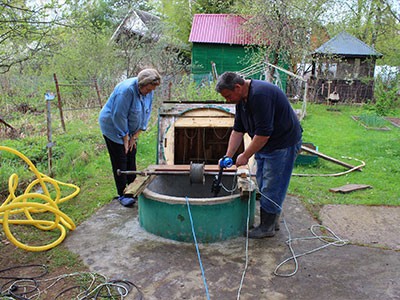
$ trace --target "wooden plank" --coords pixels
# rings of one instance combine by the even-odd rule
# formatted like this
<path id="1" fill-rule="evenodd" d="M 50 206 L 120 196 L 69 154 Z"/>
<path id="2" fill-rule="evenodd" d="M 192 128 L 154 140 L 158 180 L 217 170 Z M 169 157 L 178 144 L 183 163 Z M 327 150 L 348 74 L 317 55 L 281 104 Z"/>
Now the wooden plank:
<path id="1" fill-rule="evenodd" d="M 232 127 L 234 122 L 234 118 L 230 117 L 217 117 L 219 118 L 211 117 L 182 117 L 178 119 L 177 119 L 175 123 L 175 128 L 182 127 L 189 128 L 196 127 L 200 128 L 207 127 Z"/>
<path id="2" fill-rule="evenodd" d="M 160 149 L 160 153 L 164 153 L 163 162 L 165 158 L 165 163 L 168 164 L 174 164 L 175 140 L 175 123 L 170 123 L 170 128 L 169 126 L 167 130 L 162 137 L 163 139 L 163 144 L 160 143 L 161 148 Z"/>
<path id="3" fill-rule="evenodd" d="M 129 194 L 135 196 L 133 197 L 138 197 L 152 180 L 156 177 L 151 175 L 146 176 L 142 176 L 138 175 L 135 180 L 135 181 L 128 185 L 124 191 L 124 194 Z"/>
<path id="4" fill-rule="evenodd" d="M 228 112 L 220 110 L 213 108 L 198 108 L 200 109 L 196 109 L 190 110 L 184 113 L 181 117 L 211 117 L 234 118 L 234 115 Z"/>
<path id="5" fill-rule="evenodd" d="M 393 126 L 400 127 L 400 118 L 390 117 L 385 117 L 386 120 L 390 122 Z"/>
<path id="6" fill-rule="evenodd" d="M 355 168 L 355 166 L 349 164 L 341 161 L 329 156 L 324 154 L 320 152 L 307 147 L 303 145 L 302 144 L 301 149 L 307 152 L 318 156 L 326 160 L 330 161 L 348 168 L 351 169 Z M 361 171 L 360 167 L 358 170 L 359 171 Z"/>
<path id="7" fill-rule="evenodd" d="M 195 102 L 189 101 L 191 102 L 180 103 L 176 102 L 170 103 L 163 102 L 163 103 L 159 110 L 159 116 L 181 116 L 193 110 L 206 109 L 219 110 L 228 114 L 235 114 L 235 104 L 230 104 L 223 102 L 218 103 L 214 102 L 213 103 L 201 102 Z"/>
<path id="8" fill-rule="evenodd" d="M 329 191 L 331 192 L 338 193 L 336 192 L 344 193 L 348 193 L 353 191 L 365 189 L 370 188 L 373 186 L 361 184 L 348 184 L 337 188 L 330 188 Z"/>

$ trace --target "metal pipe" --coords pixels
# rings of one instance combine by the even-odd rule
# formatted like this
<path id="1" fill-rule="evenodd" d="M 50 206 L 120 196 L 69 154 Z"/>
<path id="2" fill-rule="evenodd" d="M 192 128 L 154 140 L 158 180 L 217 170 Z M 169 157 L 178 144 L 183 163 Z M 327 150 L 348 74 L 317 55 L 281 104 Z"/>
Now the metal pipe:
<path id="1" fill-rule="evenodd" d="M 53 148 L 54 144 L 52 141 L 52 135 L 51 114 L 51 101 L 55 98 L 53 93 L 52 93 L 48 91 L 45 94 L 46 105 L 47 117 L 47 137 L 48 141 L 47 145 L 48 151 L 48 171 L 50 177 L 52 174 L 52 146 Z"/>
<path id="2" fill-rule="evenodd" d="M 190 171 L 123 171 L 119 169 L 117 171 L 117 175 L 119 176 L 123 174 L 129 175 L 133 175 L 133 174 L 145 176 L 150 175 L 190 175 Z M 219 172 L 204 172 L 204 175 L 215 175 L 219 174 Z M 235 173 L 233 172 L 227 172 L 223 174 L 226 175 L 235 175 Z"/>

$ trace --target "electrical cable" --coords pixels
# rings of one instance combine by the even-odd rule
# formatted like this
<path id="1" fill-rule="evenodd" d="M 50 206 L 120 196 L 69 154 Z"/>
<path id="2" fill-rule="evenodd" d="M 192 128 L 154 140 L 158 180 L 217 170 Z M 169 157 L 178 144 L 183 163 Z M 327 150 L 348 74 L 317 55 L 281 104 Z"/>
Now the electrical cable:
<path id="1" fill-rule="evenodd" d="M 358 165 L 348 170 L 341 172 L 337 173 L 323 174 L 304 174 L 292 173 L 292 176 L 305 177 L 336 177 L 340 176 L 345 175 L 356 170 L 360 170 L 367 164 L 363 161 L 355 158 L 350 157 L 342 156 L 342 158 L 351 159 L 360 162 L 360 165 Z"/>
<path id="2" fill-rule="evenodd" d="M 240 283 L 237 295 L 237 300 L 241 299 L 240 298 L 241 291 L 243 286 L 244 279 L 248 268 L 249 257 L 248 253 L 249 237 L 249 227 L 250 213 L 250 209 L 251 193 L 249 193 L 249 196 L 247 204 L 247 213 L 246 228 L 246 232 L 245 251 L 245 264 Z M 249 174 L 249 179 L 251 186 L 253 183 Z"/>
<path id="3" fill-rule="evenodd" d="M 248 235 L 249 231 L 250 209 L 251 193 L 249 193 L 249 197 L 247 203 L 247 208 L 246 231 L 245 254 L 245 264 L 241 279 L 240 284 L 237 295 L 237 300 L 239 300 L 246 272 L 247 272 L 249 259 L 248 252 L 248 248 L 249 240 Z M 207 297 L 207 299 L 210 299 L 207 285 L 206 280 L 204 273 L 204 269 L 202 264 L 199 250 L 197 241 L 192 217 L 189 204 L 188 197 L 186 197 L 186 201 L 188 209 L 191 225 L 192 232 L 195 244 L 202 275 Z M 233 194 L 237 187 L 237 183 L 235 184 L 237 174 L 235 174 L 232 184 L 233 188 L 229 190 L 221 183 L 224 190 Z M 249 177 L 249 179 L 251 184 L 253 183 Z"/>
<path id="4" fill-rule="evenodd" d="M 338 237 L 330 228 L 320 225 L 312 225 L 310 229 L 313 235 L 312 237 L 296 238 L 292 238 L 283 213 L 282 212 L 281 216 L 288 234 L 288 238 L 286 242 L 292 255 L 277 265 L 273 273 L 277 276 L 282 277 L 290 277 L 295 275 L 299 268 L 298 258 L 315 252 L 323 249 L 329 246 L 343 246 L 349 243 L 349 241 Z M 249 230 L 250 208 L 251 193 L 249 193 L 247 212 L 246 229 L 245 256 L 245 264 L 237 294 L 237 300 L 239 300 L 245 277 L 248 268 L 249 256 L 248 250 L 249 242 Z M 207 298 L 209 300 L 210 298 L 207 284 L 204 270 L 197 241 L 188 198 L 186 195 L 186 202 L 191 225 L 192 232 L 202 276 Z M 316 239 L 321 241 L 326 244 L 300 254 L 296 254 L 292 245 L 293 240 L 294 241 L 314 240 Z M 282 266 L 293 259 L 294 265 L 295 263 L 294 270 L 290 273 L 280 273 L 279 270 Z M 257 188 L 257 192 L 258 192 L 282 211 L 282 207 L 263 193 Z M 320 235 L 315 232 L 315 228 L 328 231 L 331 235 Z M 225 191 L 233 193 L 237 189 L 237 184 L 233 189 L 229 190 L 222 184 Z M 250 173 L 248 179 L 251 185 L 253 184 Z"/>
<path id="5" fill-rule="evenodd" d="M 76 227 L 72 219 L 60 210 L 58 205 L 73 198 L 80 192 L 80 188 L 76 185 L 64 183 L 51 178 L 46 175 L 39 172 L 31 161 L 26 156 L 14 149 L 0 145 L 0 151 L 4 151 L 12 153 L 22 159 L 28 166 L 30 170 L 37 176 L 27 187 L 22 195 L 16 196 L 16 192 L 18 185 L 18 175 L 14 173 L 10 176 L 8 184 L 9 191 L 9 195 L 0 207 L 0 222 L 3 226 L 4 231 L 7 237 L 12 243 L 18 247 L 28 251 L 43 251 L 48 250 L 56 246 L 62 242 L 66 236 L 67 229 L 73 231 Z M 10 230 L 10 225 L 32 225 L 37 228 L 44 231 L 52 231 L 57 228 L 60 233 L 59 237 L 51 243 L 40 246 L 30 246 L 19 241 Z M 54 220 L 34 219 L 32 214 L 49 213 L 54 215 Z M 74 192 L 62 198 L 60 186 L 73 188 Z M 32 192 L 33 188 L 39 185 L 44 194 Z M 21 215 L 25 215 L 25 219 L 10 218 L 10 215 Z M 55 195 L 53 199 L 48 187 L 49 186 L 55 190 Z"/>
<path id="6" fill-rule="evenodd" d="M 66 293 L 78 288 L 79 290 L 74 297 L 70 296 L 69 298 L 79 300 L 114 299 L 118 298 L 123 299 L 131 292 L 133 287 L 135 287 L 139 297 L 138 300 L 143 299 L 143 294 L 137 285 L 127 280 L 113 280 L 109 281 L 106 276 L 98 273 L 84 272 L 78 272 L 67 274 L 63 274 L 52 278 L 44 279 L 40 279 L 47 273 L 47 267 L 43 265 L 28 265 L 24 266 L 18 266 L 0 270 L 0 274 L 23 268 L 44 267 L 46 272 L 35 276 L 26 276 L 26 278 L 19 276 L 0 276 L 0 279 L 13 279 L 2 285 L 0 292 L 0 298 L 5 300 L 7 296 L 10 299 L 27 300 L 40 299 L 45 292 L 54 288 L 55 285 L 63 280 L 71 279 L 71 282 L 77 281 L 81 285 L 73 285 L 65 288 L 56 295 L 53 299 L 66 299 Z M 62 282 L 63 287 L 70 282 Z M 24 270 L 22 274 L 26 274 L 29 270 Z M 40 287 L 47 283 L 43 288 Z"/>
<path id="7" fill-rule="evenodd" d="M 297 258 L 316 252 L 325 248 L 329 246 L 338 246 L 340 247 L 348 244 L 349 242 L 348 240 L 342 239 L 335 234 L 332 230 L 327 227 L 317 224 L 312 225 L 310 230 L 314 236 L 309 237 L 297 238 L 292 238 L 289 230 L 286 223 L 285 218 L 284 220 L 285 227 L 288 233 L 288 238 L 286 242 L 292 255 L 283 261 L 275 267 L 274 273 L 276 276 L 285 277 L 290 277 L 296 274 L 299 266 Z M 321 246 L 305 252 L 300 254 L 296 254 L 292 245 L 292 241 L 297 241 L 314 240 L 317 239 L 325 243 L 325 244 Z M 278 273 L 279 269 L 285 264 L 293 259 L 294 265 L 294 271 L 290 273 Z M 318 228 L 322 231 L 321 229 L 326 230 L 332 235 L 330 236 L 324 235 L 320 235 L 316 234 L 314 228 Z"/>
<path id="8" fill-rule="evenodd" d="M 341 238 L 334 233 L 331 229 L 325 226 L 319 225 L 312 225 L 310 229 L 313 236 L 309 237 L 299 238 L 292 238 L 291 233 L 287 225 L 287 223 L 283 213 L 282 212 L 281 217 L 284 223 L 286 230 L 288 233 L 288 238 L 286 242 L 290 251 L 292 256 L 286 259 L 277 265 L 274 271 L 274 275 L 281 277 L 289 277 L 293 276 L 297 273 L 299 264 L 297 258 L 310 254 L 323 249 L 329 246 L 343 246 L 349 243 L 349 241 Z M 296 254 L 292 245 L 292 241 L 297 241 L 314 240 L 316 239 L 321 241 L 326 244 L 300 254 Z M 241 283 L 238 291 L 238 295 L 237 300 L 239 300 L 242 285 L 247 267 L 248 259 L 248 236 L 249 224 L 247 223 L 246 242 L 246 264 L 245 269 L 243 273 Z M 290 273 L 279 273 L 279 269 L 285 264 L 293 259 L 294 265 L 294 271 Z M 273 200 L 261 192 L 257 186 L 257 191 L 265 198 L 272 203 L 282 211 L 283 211 L 283 208 Z M 319 228 L 321 232 L 323 230 L 329 231 L 330 235 L 319 235 L 315 232 L 315 228 Z M 249 175 L 247 179 L 250 184 L 254 184 Z M 250 205 L 248 202 L 248 210 Z M 249 216 L 249 210 L 247 215 Z M 249 222 L 249 218 L 246 221 Z M 227 188 L 223 187 L 225 190 Z"/>
<path id="9" fill-rule="evenodd" d="M 210 300 L 210 298 L 207 284 L 204 270 L 201 259 L 198 243 L 196 237 L 195 231 L 194 229 L 194 225 L 191 212 L 190 207 L 189 201 L 187 196 L 185 197 L 186 201 L 187 207 L 190 220 L 193 237 L 195 245 L 199 263 L 202 275 L 204 287 L 205 287 L 206 295 L 208 300 Z"/>
<path id="10" fill-rule="evenodd" d="M 323 249 L 329 246 L 343 246 L 349 243 L 349 240 L 342 239 L 335 234 L 332 230 L 327 227 L 320 225 L 312 225 L 310 230 L 314 236 L 309 237 L 297 238 L 292 238 L 290 232 L 283 214 L 281 216 L 284 222 L 286 229 L 288 233 L 288 238 L 286 242 L 290 251 L 292 255 L 288 258 L 283 261 L 276 267 L 274 271 L 274 275 L 281 277 L 289 277 L 293 276 L 297 273 L 299 264 L 297 258 L 303 256 L 310 254 Z M 313 240 L 318 239 L 326 244 L 306 252 L 300 254 L 296 254 L 292 245 L 292 241 L 298 241 Z M 294 271 L 290 273 L 279 273 L 278 270 L 285 264 L 293 259 L 294 265 Z M 331 234 L 331 236 L 323 235 L 317 235 L 314 230 L 314 228 L 318 228 L 326 230 Z M 282 211 L 282 207 L 275 202 L 267 196 L 262 193 L 258 188 L 258 192 L 269 201 L 271 202 L 276 206 Z"/>
<path id="11" fill-rule="evenodd" d="M 237 174 L 236 172 L 233 178 L 232 185 L 232 187 L 233 188 L 229 189 L 226 187 L 224 185 L 221 180 L 221 186 L 227 193 L 231 193 L 231 196 L 236 189 L 237 189 L 238 185 L 236 180 L 237 176 Z"/>

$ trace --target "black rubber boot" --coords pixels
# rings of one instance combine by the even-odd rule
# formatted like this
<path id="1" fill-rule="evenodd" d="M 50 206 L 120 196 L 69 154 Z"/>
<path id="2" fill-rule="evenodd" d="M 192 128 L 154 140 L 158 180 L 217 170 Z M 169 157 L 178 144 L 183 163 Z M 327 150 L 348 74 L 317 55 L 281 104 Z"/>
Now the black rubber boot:
<path id="1" fill-rule="evenodd" d="M 277 214 L 275 225 L 275 231 L 279 231 L 280 229 L 280 214 Z"/>
<path id="2" fill-rule="evenodd" d="M 276 234 L 275 233 L 276 228 L 275 228 L 277 221 L 279 218 L 279 214 L 275 214 L 269 213 L 260 208 L 260 225 L 252 230 L 251 232 L 250 230 L 248 237 L 254 239 L 259 239 L 268 237 L 272 237 Z"/>

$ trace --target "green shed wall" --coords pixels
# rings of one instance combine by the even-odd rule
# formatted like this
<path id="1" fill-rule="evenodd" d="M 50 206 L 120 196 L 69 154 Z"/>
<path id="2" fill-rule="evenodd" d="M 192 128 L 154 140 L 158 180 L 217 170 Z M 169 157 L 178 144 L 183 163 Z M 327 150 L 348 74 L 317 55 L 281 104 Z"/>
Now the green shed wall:
<path id="1" fill-rule="evenodd" d="M 236 45 L 215 44 L 195 43 L 194 42 L 192 50 L 192 73 L 194 80 L 198 83 L 205 79 L 211 79 L 212 73 L 211 61 L 216 64 L 216 69 L 218 74 L 221 74 L 226 71 L 239 71 L 248 66 L 251 63 L 246 62 L 247 54 L 246 50 L 244 46 Z M 257 75 L 252 78 L 260 78 Z"/>
<path id="2" fill-rule="evenodd" d="M 192 52 L 192 75 L 195 82 L 199 84 L 202 82 L 212 80 L 212 67 L 211 62 L 215 62 L 217 73 L 221 74 L 226 71 L 239 71 L 251 65 L 251 62 L 248 61 L 249 57 L 248 51 L 245 46 L 237 45 L 217 44 L 197 43 L 193 43 Z M 286 91 L 287 77 L 285 73 L 279 71 L 283 91 Z M 260 79 L 262 74 L 258 73 L 251 76 L 254 79 Z M 279 65 L 283 67 L 288 67 L 280 60 Z M 253 47 L 253 51 L 257 51 L 259 50 Z"/>

